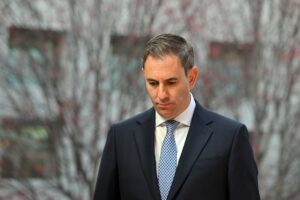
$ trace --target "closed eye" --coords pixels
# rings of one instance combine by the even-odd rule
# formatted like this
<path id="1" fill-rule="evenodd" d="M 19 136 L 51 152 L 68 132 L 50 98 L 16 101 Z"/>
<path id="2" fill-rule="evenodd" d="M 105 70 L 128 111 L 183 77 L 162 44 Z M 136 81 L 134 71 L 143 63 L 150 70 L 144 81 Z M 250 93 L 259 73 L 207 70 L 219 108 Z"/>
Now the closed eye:
<path id="1" fill-rule="evenodd" d="M 158 85 L 158 81 L 150 80 L 148 80 L 148 84 L 152 86 L 157 86 Z"/>
<path id="2" fill-rule="evenodd" d="M 177 81 L 168 81 L 167 84 L 169 85 L 173 85 L 177 83 Z"/>
<path id="3" fill-rule="evenodd" d="M 176 78 L 172 78 L 170 79 L 169 79 L 165 82 L 169 85 L 175 85 L 178 81 L 178 79 Z"/>

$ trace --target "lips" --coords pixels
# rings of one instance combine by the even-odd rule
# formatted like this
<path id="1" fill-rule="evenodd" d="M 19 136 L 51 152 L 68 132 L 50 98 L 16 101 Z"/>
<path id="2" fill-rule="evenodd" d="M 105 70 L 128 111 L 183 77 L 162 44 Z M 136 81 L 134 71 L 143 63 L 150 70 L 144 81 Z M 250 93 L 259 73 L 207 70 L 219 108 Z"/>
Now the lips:
<path id="1" fill-rule="evenodd" d="M 157 103 L 157 107 L 163 109 L 165 109 L 171 106 L 173 104 L 171 103 Z"/>

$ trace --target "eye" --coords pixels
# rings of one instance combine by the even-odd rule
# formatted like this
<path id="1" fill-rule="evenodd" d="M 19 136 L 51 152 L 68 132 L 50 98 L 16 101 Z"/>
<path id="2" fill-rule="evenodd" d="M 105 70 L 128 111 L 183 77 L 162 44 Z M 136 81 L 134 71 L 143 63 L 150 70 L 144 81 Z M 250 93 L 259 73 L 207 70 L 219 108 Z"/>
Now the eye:
<path id="1" fill-rule="evenodd" d="M 158 82 L 156 81 L 148 81 L 148 84 L 152 86 L 157 86 L 158 84 Z"/>
<path id="2" fill-rule="evenodd" d="M 175 80 L 171 80 L 167 82 L 169 86 L 170 85 L 174 85 L 178 82 Z"/>

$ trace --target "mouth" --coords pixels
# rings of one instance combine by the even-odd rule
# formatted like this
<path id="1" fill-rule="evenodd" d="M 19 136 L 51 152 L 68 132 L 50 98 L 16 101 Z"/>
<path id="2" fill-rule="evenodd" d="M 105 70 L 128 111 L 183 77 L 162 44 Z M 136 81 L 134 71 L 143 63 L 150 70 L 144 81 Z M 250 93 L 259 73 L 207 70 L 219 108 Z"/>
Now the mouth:
<path id="1" fill-rule="evenodd" d="M 161 109 L 165 109 L 171 106 L 173 104 L 171 103 L 157 103 L 157 107 Z"/>

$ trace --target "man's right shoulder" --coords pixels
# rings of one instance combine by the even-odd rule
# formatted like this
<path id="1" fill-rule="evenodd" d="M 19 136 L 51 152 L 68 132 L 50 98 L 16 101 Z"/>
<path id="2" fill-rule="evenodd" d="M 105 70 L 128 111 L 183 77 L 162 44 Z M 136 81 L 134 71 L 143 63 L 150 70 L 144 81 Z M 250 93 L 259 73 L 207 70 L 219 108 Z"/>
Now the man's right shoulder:
<path id="1" fill-rule="evenodd" d="M 130 126 L 139 123 L 143 123 L 141 122 L 153 119 L 154 121 L 155 117 L 155 112 L 153 108 L 151 108 L 141 113 L 139 113 L 133 116 L 118 122 L 112 124 L 114 125 L 111 125 L 115 127 L 119 127 Z"/>

